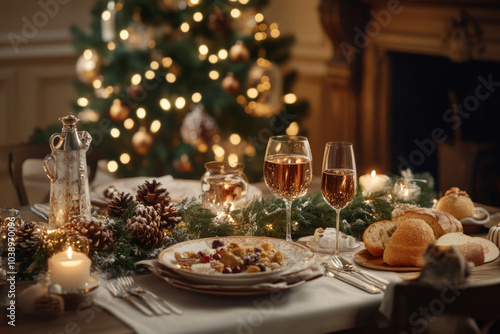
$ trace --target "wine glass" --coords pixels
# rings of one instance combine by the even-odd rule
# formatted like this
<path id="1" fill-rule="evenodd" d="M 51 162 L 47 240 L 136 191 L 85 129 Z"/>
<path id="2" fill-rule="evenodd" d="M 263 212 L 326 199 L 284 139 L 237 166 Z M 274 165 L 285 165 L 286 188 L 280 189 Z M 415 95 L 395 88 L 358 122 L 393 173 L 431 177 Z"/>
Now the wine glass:
<path id="1" fill-rule="evenodd" d="M 266 150 L 264 166 L 264 179 L 267 186 L 274 196 L 284 200 L 286 205 L 286 241 L 292 241 L 291 232 L 291 208 L 293 200 L 303 196 L 307 191 L 312 179 L 312 157 L 308 139 L 302 136 L 293 136 L 283 135 L 270 137 Z"/>
<path id="2" fill-rule="evenodd" d="M 321 186 L 321 190 L 323 197 L 328 204 L 336 210 L 336 243 L 335 254 L 339 254 L 339 239 L 340 211 L 350 204 L 356 195 L 357 181 L 355 158 L 352 143 L 341 141 L 333 141 L 327 143 L 325 149 L 322 168 Z"/>

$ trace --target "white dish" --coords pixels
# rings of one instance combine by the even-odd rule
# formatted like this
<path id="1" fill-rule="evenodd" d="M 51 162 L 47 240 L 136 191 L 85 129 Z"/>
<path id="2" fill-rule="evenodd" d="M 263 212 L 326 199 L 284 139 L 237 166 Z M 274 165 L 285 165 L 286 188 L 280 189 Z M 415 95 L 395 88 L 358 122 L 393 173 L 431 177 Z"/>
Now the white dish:
<path id="1" fill-rule="evenodd" d="M 240 236 L 229 237 L 216 237 L 192 240 L 176 244 L 164 250 L 159 254 L 158 258 L 161 263 L 176 272 L 177 274 L 193 281 L 209 284 L 240 286 L 255 284 L 270 281 L 282 275 L 294 273 L 308 268 L 315 263 L 315 256 L 310 250 L 299 244 L 280 239 L 262 237 Z M 174 257 L 175 252 L 183 253 L 181 252 L 192 251 L 197 252 L 210 248 L 214 239 L 219 239 L 223 240 L 225 245 L 234 242 L 238 242 L 248 246 L 254 247 L 266 242 L 271 242 L 276 250 L 282 250 L 285 254 L 285 259 L 279 270 L 267 270 L 264 272 L 248 274 L 244 272 L 236 274 L 228 274 L 216 273 L 212 274 L 200 273 L 196 273 L 181 267 Z"/>
<path id="2" fill-rule="evenodd" d="M 155 180 L 161 183 L 161 187 L 167 190 L 173 202 L 177 203 L 188 197 L 194 197 L 198 198 L 202 194 L 201 189 L 201 181 L 197 180 L 189 180 L 175 179 L 169 175 L 159 177 L 136 177 L 113 180 L 96 185 L 92 189 L 92 198 L 99 201 L 108 202 L 109 200 L 104 195 L 105 190 L 112 185 L 120 192 L 130 193 L 135 197 L 139 186 L 143 184 L 146 180 L 150 182 Z M 248 190 L 247 199 L 253 199 L 254 196 L 262 196 L 262 191 L 255 186 L 249 185 Z"/>
<path id="3" fill-rule="evenodd" d="M 485 209 L 481 207 L 475 207 L 475 214 L 471 217 L 464 218 L 459 221 L 464 225 L 482 225 L 486 224 L 490 221 L 490 217 L 489 212 Z"/>
<path id="4" fill-rule="evenodd" d="M 300 239 L 301 241 L 305 241 L 308 248 L 315 252 L 323 253 L 327 253 L 330 254 L 335 252 L 335 248 L 325 248 L 321 247 L 318 243 L 314 241 L 314 236 L 308 236 Z M 361 242 L 357 241 L 355 241 L 354 247 L 350 248 L 340 248 L 341 253 L 342 252 L 353 251 L 361 246 Z"/>

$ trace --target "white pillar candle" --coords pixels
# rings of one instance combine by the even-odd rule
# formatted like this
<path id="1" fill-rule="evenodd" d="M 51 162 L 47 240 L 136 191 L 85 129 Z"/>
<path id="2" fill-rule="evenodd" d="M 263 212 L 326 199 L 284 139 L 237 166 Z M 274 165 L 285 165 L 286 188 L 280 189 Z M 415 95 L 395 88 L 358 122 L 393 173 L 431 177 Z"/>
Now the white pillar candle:
<path id="1" fill-rule="evenodd" d="M 374 169 L 371 174 L 368 174 L 360 176 L 359 183 L 363 190 L 363 195 L 367 195 L 377 191 L 381 191 L 385 190 L 388 186 L 390 178 L 386 175 L 377 175 Z"/>
<path id="2" fill-rule="evenodd" d="M 70 291 L 81 289 L 89 282 L 91 261 L 85 254 L 78 252 L 73 252 L 70 246 L 67 252 L 60 252 L 49 258 L 48 263 L 49 270 L 52 283 L 56 283 L 60 285 L 63 290 Z"/>

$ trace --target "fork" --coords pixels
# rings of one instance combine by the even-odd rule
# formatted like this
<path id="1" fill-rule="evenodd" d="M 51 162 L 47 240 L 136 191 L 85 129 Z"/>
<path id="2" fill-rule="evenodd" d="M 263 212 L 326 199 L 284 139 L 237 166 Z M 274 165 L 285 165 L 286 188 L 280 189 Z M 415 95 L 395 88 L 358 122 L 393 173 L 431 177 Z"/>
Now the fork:
<path id="1" fill-rule="evenodd" d="M 172 313 L 168 310 L 164 310 L 164 308 L 161 309 L 146 296 L 144 294 L 142 289 L 138 289 L 133 285 L 131 284 L 129 280 L 125 280 L 125 278 L 121 277 L 117 279 L 118 284 L 122 287 L 128 292 L 136 296 L 140 297 L 153 312 L 159 315 L 166 314 L 170 314 Z"/>
<path id="2" fill-rule="evenodd" d="M 374 285 L 380 289 L 384 291 L 387 289 L 387 283 L 366 274 L 354 268 L 354 267 L 351 263 L 341 256 L 337 255 L 332 255 L 331 261 L 335 267 L 341 269 L 355 277 L 366 282 Z"/>
<path id="3" fill-rule="evenodd" d="M 125 299 L 135 306 L 136 307 L 145 314 L 149 316 L 153 316 L 153 313 L 148 309 L 131 298 L 129 293 L 122 287 L 119 284 L 115 283 L 108 282 L 107 285 L 110 292 L 116 297 Z"/>
<path id="4" fill-rule="evenodd" d="M 133 291 L 133 293 L 139 294 L 143 295 L 146 294 L 153 298 L 162 308 L 166 314 L 171 314 L 171 311 L 179 315 L 181 315 L 184 313 L 176 307 L 169 303 L 152 292 L 143 288 L 135 282 L 132 276 L 126 276 L 118 279 L 120 281 L 124 283 L 121 283 L 128 287 L 129 291 Z M 168 309 L 164 308 L 167 307 Z"/>

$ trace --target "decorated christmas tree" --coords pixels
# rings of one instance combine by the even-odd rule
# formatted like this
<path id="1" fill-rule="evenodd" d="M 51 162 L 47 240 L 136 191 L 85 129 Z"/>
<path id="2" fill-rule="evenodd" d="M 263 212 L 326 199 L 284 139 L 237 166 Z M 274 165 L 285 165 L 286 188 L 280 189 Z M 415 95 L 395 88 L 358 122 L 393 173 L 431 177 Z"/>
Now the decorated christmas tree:
<path id="1" fill-rule="evenodd" d="M 298 103 L 294 94 L 289 93 L 295 72 L 285 73 L 281 67 L 288 59 L 293 37 L 281 35 L 278 23 L 268 22 L 260 11 L 267 1 L 257 0 L 98 0 L 92 11 L 93 20 L 88 34 L 73 26 L 74 46 L 81 55 L 76 64 L 77 79 L 73 82 L 79 96 L 73 106 L 77 117 L 81 119 L 79 128 L 87 130 L 93 137 L 93 146 L 105 152 L 108 158 L 108 169 L 119 176 L 171 174 L 182 178 L 199 177 L 204 172 L 203 163 L 213 160 L 239 161 L 245 165 L 245 172 L 251 181 L 261 178 L 264 152 L 269 136 L 286 133 L 297 134 L 302 131 L 297 124 L 308 108 L 305 102 Z M 61 129 L 57 127 L 35 132 L 34 141 L 46 141 L 51 134 Z"/>

